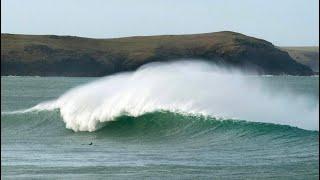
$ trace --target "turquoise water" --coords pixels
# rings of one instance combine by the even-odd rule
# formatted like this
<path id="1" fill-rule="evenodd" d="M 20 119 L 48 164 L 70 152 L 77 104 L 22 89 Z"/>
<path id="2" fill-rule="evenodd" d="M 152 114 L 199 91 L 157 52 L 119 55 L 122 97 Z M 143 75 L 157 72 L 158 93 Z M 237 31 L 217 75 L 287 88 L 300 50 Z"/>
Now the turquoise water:
<path id="1" fill-rule="evenodd" d="M 95 80 L 95 78 L 39 77 L 1 77 L 1 163 L 1 172 L 3 179 L 10 178 L 25 178 L 56 179 L 60 178 L 91 179 L 105 178 L 112 179 L 270 179 L 318 179 L 319 175 L 319 135 L 318 131 L 307 130 L 287 125 L 280 125 L 271 123 L 251 122 L 246 120 L 228 119 L 220 120 L 212 116 L 185 114 L 163 110 L 145 113 L 136 117 L 125 115 L 118 116 L 114 121 L 105 123 L 104 127 L 93 132 L 77 132 L 67 129 L 58 109 L 12 114 L 4 113 L 29 108 L 47 100 L 55 99 L 71 88 Z M 259 79 L 278 92 L 286 90 L 308 97 L 312 105 L 317 105 L 319 96 L 319 77 L 270 76 L 272 77 L 252 77 L 252 79 Z M 271 113 L 267 108 L 265 114 Z"/>

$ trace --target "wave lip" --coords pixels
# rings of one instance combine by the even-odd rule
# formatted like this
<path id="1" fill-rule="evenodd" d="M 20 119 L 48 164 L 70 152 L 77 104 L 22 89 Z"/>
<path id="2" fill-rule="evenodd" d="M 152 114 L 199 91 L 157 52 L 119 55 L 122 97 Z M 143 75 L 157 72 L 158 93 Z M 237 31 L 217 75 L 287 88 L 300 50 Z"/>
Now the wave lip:
<path id="1" fill-rule="evenodd" d="M 193 114 L 199 114 L 214 117 L 223 117 L 229 119 L 243 119 L 249 121 L 269 123 L 288 125 L 311 130 L 317 130 L 319 118 L 318 111 L 319 104 L 311 106 L 308 98 L 289 92 L 276 92 L 259 81 L 253 81 L 250 77 L 243 73 L 234 69 L 226 69 L 203 62 L 180 61 L 172 63 L 155 63 L 144 66 L 134 72 L 128 73 L 122 73 L 115 75 L 105 77 L 93 82 L 71 89 L 57 99 L 50 101 L 41 103 L 25 111 L 37 111 L 59 109 L 64 122 L 66 123 L 66 127 L 75 131 L 94 131 L 100 128 L 105 122 L 114 120 L 118 117 L 124 114 L 136 117 L 147 113 L 161 110 L 166 111 Z"/>

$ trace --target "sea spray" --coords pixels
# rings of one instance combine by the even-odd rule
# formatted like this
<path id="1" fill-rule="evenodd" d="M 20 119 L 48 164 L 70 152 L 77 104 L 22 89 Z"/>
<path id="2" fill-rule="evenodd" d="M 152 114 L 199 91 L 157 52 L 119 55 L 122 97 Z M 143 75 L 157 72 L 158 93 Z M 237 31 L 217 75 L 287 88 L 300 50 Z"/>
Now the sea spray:
<path id="1" fill-rule="evenodd" d="M 104 122 L 111 121 L 124 114 L 132 116 L 139 116 L 149 112 L 162 110 L 190 114 L 198 114 L 220 118 L 231 118 L 249 121 L 281 124 L 300 127 L 304 129 L 317 130 L 319 118 L 318 111 L 319 105 L 314 106 L 307 97 L 287 91 L 279 92 L 267 86 L 260 81 L 254 80 L 247 74 L 235 69 L 228 69 L 204 62 L 179 61 L 170 63 L 152 63 L 139 68 L 136 72 L 122 73 L 105 77 L 90 83 L 71 89 L 57 99 L 50 101 L 41 103 L 22 112 L 59 109 L 64 122 L 66 123 L 66 127 L 76 131 L 94 131 L 101 127 Z"/>

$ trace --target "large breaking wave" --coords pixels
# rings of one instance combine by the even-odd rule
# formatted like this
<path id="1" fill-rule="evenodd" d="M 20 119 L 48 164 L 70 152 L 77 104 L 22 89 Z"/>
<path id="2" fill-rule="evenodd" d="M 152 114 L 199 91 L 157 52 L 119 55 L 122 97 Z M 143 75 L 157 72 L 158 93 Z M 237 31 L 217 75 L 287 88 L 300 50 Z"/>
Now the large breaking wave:
<path id="1" fill-rule="evenodd" d="M 317 130 L 319 118 L 318 111 L 319 105 L 312 104 L 308 98 L 288 91 L 280 92 L 266 86 L 261 82 L 247 74 L 234 69 L 227 69 L 203 62 L 180 61 L 172 63 L 154 63 L 141 67 L 136 72 L 122 73 L 105 77 L 90 83 L 73 88 L 58 98 L 54 100 L 41 103 L 29 109 L 20 112 L 38 111 L 59 109 L 60 113 L 67 128 L 77 131 L 94 131 L 103 126 L 105 122 L 112 121 L 118 117 L 123 115 L 127 115 L 136 117 L 147 113 L 161 110 L 186 114 L 210 116 L 219 119 L 237 119 L 249 121 L 270 123 L 288 125 L 311 130 Z"/>

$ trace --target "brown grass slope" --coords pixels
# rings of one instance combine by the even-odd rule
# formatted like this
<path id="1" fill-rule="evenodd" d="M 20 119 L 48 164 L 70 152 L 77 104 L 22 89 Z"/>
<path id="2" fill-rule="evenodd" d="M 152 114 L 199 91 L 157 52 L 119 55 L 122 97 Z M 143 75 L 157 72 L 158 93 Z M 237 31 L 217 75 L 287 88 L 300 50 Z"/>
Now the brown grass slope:
<path id="1" fill-rule="evenodd" d="M 302 47 L 282 47 L 282 50 L 287 51 L 292 58 L 296 60 L 296 61 L 309 67 L 315 72 L 319 72 L 319 47 L 315 46 L 306 46 Z"/>
<path id="2" fill-rule="evenodd" d="M 123 71 L 134 70 L 144 64 L 157 61 L 166 61 L 184 59 L 201 59 L 216 63 L 243 68 L 253 68 L 259 72 L 265 74 L 281 74 L 304 75 L 312 75 L 312 70 L 306 66 L 296 62 L 285 52 L 277 48 L 267 41 L 247 36 L 233 32 L 225 31 L 221 32 L 189 35 L 173 35 L 132 37 L 109 39 L 96 39 L 67 36 L 43 35 L 25 35 L 1 34 L 1 75 L 28 75 L 51 76 L 101 76 Z"/>

